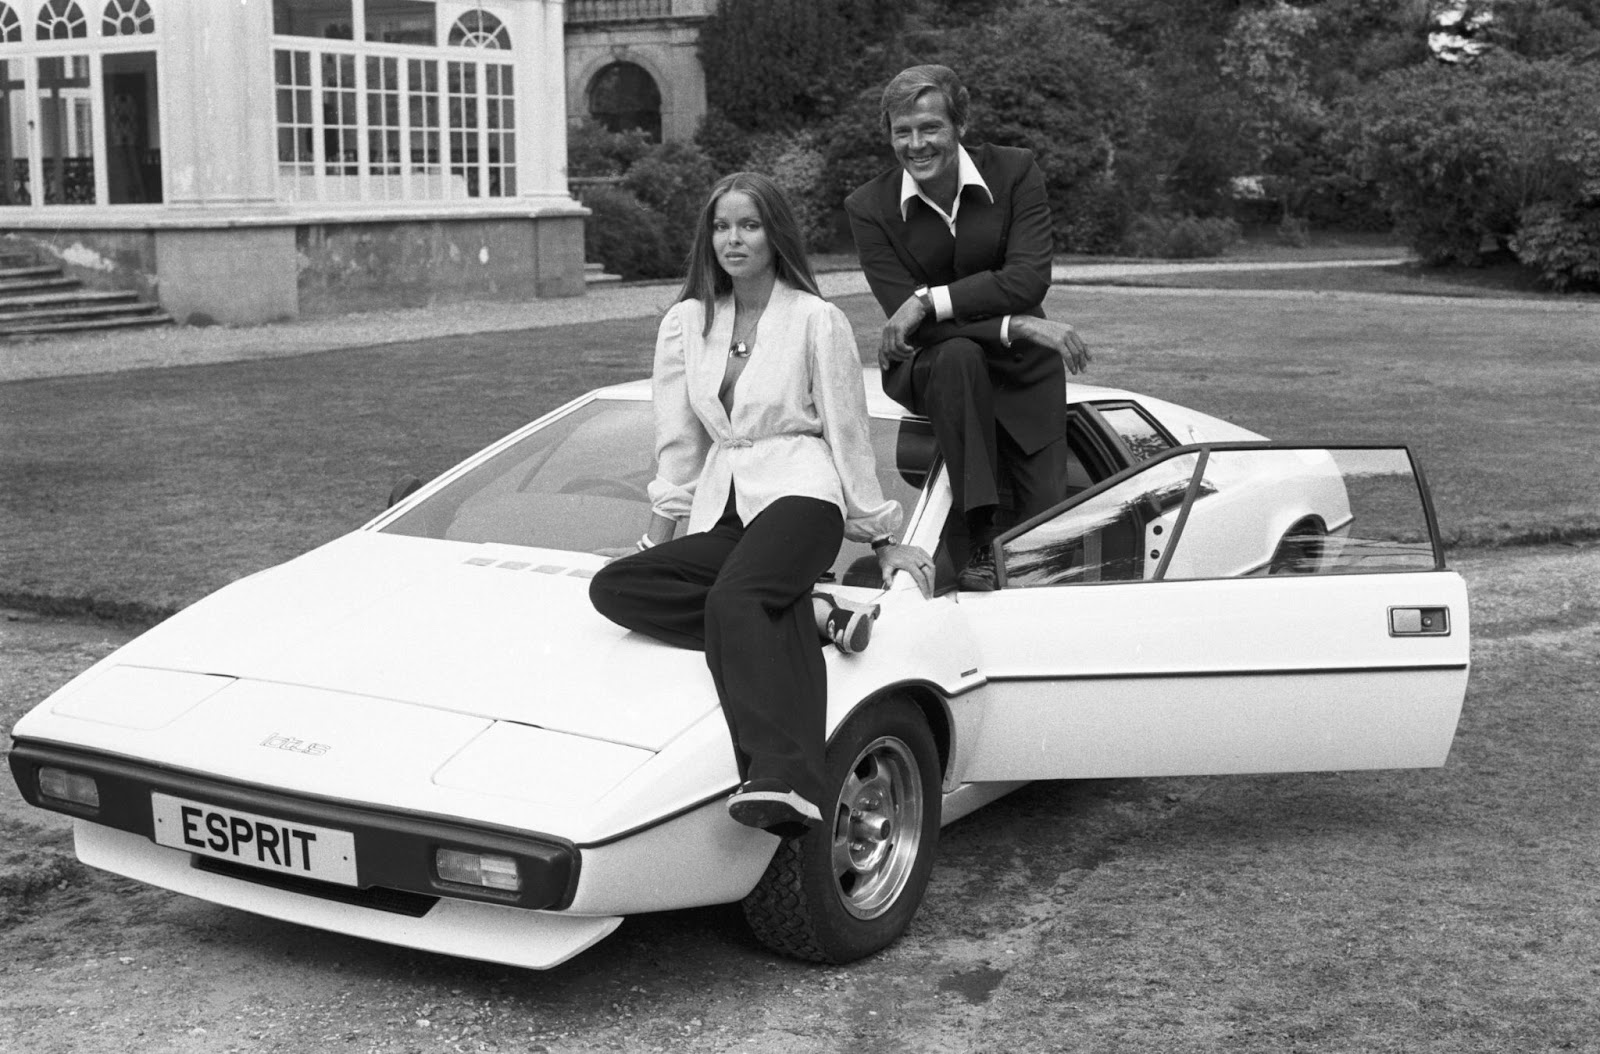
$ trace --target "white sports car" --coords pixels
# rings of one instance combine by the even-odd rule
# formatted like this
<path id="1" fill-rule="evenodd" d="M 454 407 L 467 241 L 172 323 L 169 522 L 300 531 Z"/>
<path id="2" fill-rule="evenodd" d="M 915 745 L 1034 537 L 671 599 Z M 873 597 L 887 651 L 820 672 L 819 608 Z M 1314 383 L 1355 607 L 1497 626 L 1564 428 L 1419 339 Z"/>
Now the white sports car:
<path id="1" fill-rule="evenodd" d="M 551 967 L 602 939 L 632 913 L 740 901 L 758 938 L 787 954 L 842 963 L 883 947 L 906 929 L 927 884 L 941 827 L 1029 780 L 1440 766 L 1448 754 L 1468 678 L 1468 603 L 1463 579 L 1445 568 L 1428 492 L 1406 448 L 1282 444 L 1161 399 L 1073 384 L 1069 393 L 1070 495 L 1060 507 L 1001 536 L 998 591 L 922 596 L 903 573 L 885 591 L 867 546 L 847 543 L 830 577 L 837 594 L 882 605 L 871 648 L 857 657 L 828 652 L 832 821 L 791 842 L 731 821 L 724 802 L 738 782 L 731 745 L 702 656 L 627 633 L 592 611 L 586 589 L 606 550 L 631 544 L 646 520 L 654 429 L 647 381 L 595 391 L 526 426 L 409 495 L 358 531 L 222 589 L 132 641 L 45 700 L 16 725 L 9 765 L 28 802 L 72 816 L 83 862 L 219 904 L 399 945 L 529 967 Z M 864 374 L 884 490 L 907 506 L 906 540 L 938 552 L 950 494 L 926 424 L 887 400 L 873 370 Z"/>

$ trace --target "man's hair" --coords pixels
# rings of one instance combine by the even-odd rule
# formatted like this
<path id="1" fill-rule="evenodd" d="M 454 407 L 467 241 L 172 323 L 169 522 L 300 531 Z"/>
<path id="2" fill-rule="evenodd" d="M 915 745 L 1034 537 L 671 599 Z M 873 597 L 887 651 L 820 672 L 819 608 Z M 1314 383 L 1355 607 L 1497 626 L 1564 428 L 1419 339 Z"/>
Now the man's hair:
<path id="1" fill-rule="evenodd" d="M 716 298 L 732 292 L 732 280 L 717 260 L 712 243 L 712 230 L 717 203 L 729 192 L 744 192 L 753 200 L 773 253 L 777 276 L 792 286 L 820 297 L 799 225 L 784 192 L 770 177 L 758 172 L 734 172 L 720 179 L 711 190 L 698 218 L 693 242 L 685 264 L 686 280 L 677 300 L 700 299 L 705 305 L 703 333 L 709 334 L 714 319 Z"/>
<path id="2" fill-rule="evenodd" d="M 920 65 L 908 68 L 896 75 L 884 89 L 881 104 L 881 111 L 885 132 L 890 130 L 894 116 L 911 109 L 922 95 L 930 91 L 938 92 L 944 99 L 948 117 L 958 130 L 964 128 L 967 122 L 969 102 L 969 93 L 952 69 L 941 65 Z"/>

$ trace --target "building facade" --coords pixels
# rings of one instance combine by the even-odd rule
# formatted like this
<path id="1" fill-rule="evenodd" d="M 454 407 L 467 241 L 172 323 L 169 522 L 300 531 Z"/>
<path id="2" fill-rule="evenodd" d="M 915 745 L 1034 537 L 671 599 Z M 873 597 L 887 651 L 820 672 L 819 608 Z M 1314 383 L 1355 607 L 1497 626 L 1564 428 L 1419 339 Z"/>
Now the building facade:
<path id="1" fill-rule="evenodd" d="M 566 63 L 568 116 L 573 120 L 592 119 L 615 131 L 642 127 L 657 141 L 692 140 L 706 112 L 705 76 L 698 54 L 699 25 L 715 10 L 716 0 L 566 0 Z"/>
<path id="2" fill-rule="evenodd" d="M 178 321 L 240 323 L 467 299 L 530 299 L 583 293 L 582 209 L 567 192 L 563 3 L 551 0 L 0 0 L 0 245 L 24 244 L 101 288 L 133 289 L 158 300 Z"/>

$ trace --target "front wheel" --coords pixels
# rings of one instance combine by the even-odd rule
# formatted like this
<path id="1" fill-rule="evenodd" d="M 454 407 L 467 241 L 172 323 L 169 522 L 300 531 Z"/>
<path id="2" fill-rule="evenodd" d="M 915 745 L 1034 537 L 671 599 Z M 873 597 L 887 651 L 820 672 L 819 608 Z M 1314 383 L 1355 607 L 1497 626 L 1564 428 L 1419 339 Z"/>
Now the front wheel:
<path id="1" fill-rule="evenodd" d="M 760 881 L 743 902 L 744 913 L 757 938 L 775 950 L 798 958 L 838 964 L 853 961 L 882 949 L 904 933 L 923 896 L 936 853 L 940 821 L 939 766 L 936 746 L 923 714 L 906 699 L 891 698 L 861 708 L 844 723 L 830 745 L 825 758 L 834 808 L 823 810 L 823 822 L 802 837 L 783 841 Z"/>

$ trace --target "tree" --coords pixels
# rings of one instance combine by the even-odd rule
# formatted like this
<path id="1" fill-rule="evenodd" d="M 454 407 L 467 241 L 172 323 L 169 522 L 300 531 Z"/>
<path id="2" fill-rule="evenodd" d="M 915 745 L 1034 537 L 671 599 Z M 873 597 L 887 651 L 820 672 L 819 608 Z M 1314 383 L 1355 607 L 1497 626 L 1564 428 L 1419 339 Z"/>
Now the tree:
<path id="1" fill-rule="evenodd" d="M 876 77 L 903 24 L 913 0 L 720 0 L 716 12 L 702 24 L 699 39 L 700 57 L 705 70 L 708 108 L 748 134 L 792 130 L 819 122 L 832 115 Z"/>
<path id="2" fill-rule="evenodd" d="M 1562 255 L 1563 224 L 1575 224 L 1588 231 L 1593 221 L 1588 211 L 1600 198 L 1600 149 L 1589 148 L 1600 125 L 1600 69 L 1559 60 L 1530 61 L 1505 52 L 1491 52 L 1463 65 L 1434 64 L 1387 74 L 1352 103 L 1352 125 L 1360 129 L 1360 160 L 1367 174 L 1379 185 L 1399 227 L 1420 255 L 1432 263 L 1478 264 L 1486 239 L 1510 247 L 1526 226 L 1521 242 L 1535 256 L 1547 245 L 1553 258 Z"/>
<path id="3" fill-rule="evenodd" d="M 1311 50 L 1317 39 L 1318 17 L 1312 10 L 1293 7 L 1281 0 L 1268 7 L 1241 14 L 1223 43 L 1220 67 L 1224 77 L 1235 87 L 1244 103 L 1244 133 L 1254 148 L 1256 172 L 1263 177 L 1269 195 L 1276 200 L 1286 221 L 1302 214 L 1319 174 L 1326 171 L 1318 147 L 1330 124 L 1327 109 L 1311 89 Z"/>
<path id="4" fill-rule="evenodd" d="M 968 28 L 949 42 L 947 64 L 958 70 L 972 95 L 968 139 L 1032 148 L 1045 175 L 1054 215 L 1058 247 L 1080 251 L 1105 251 L 1116 247 L 1130 211 L 1130 178 L 1140 166 L 1127 164 L 1129 151 L 1140 142 L 1148 123 L 1148 88 L 1132 57 L 1102 33 L 1089 13 L 1071 6 L 1029 6 L 1006 10 L 988 23 Z"/>
<path id="5" fill-rule="evenodd" d="M 1481 38 L 1490 47 L 1511 51 L 1526 58 L 1539 59 L 1566 57 L 1584 61 L 1600 58 L 1600 5 L 1590 0 L 1482 0 L 1486 3 Z"/>

